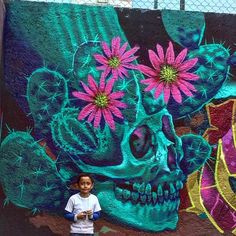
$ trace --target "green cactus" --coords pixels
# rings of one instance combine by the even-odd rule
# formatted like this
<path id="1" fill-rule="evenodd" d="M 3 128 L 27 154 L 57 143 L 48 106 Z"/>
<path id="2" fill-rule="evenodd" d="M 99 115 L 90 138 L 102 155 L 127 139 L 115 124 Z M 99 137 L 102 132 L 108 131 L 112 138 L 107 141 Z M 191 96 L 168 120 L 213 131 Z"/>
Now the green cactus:
<path id="1" fill-rule="evenodd" d="M 81 122 L 77 120 L 78 113 L 78 109 L 72 108 L 65 108 L 59 113 L 54 116 L 50 124 L 52 136 L 54 143 L 63 150 L 68 153 L 76 155 L 84 153 L 94 152 L 98 145 L 93 127 L 89 123 L 85 122 Z"/>
<path id="2" fill-rule="evenodd" d="M 199 110 L 212 99 L 213 99 L 224 83 L 227 79 L 229 72 L 230 67 L 227 63 L 227 59 L 228 59 L 230 55 L 228 50 L 224 46 L 220 44 L 208 44 L 200 46 L 198 49 L 189 52 L 189 58 L 198 58 L 198 62 L 195 69 L 195 73 L 200 76 L 199 77 L 198 81 L 194 81 L 194 85 L 197 91 L 195 92 L 193 97 L 185 97 L 182 104 L 177 106 L 175 103 L 169 103 L 167 107 L 169 111 L 170 111 L 174 118 L 180 118 L 190 114 Z"/>
<path id="3" fill-rule="evenodd" d="M 39 210 L 48 210 L 55 211 L 60 209 L 62 205 L 66 203 L 66 201 L 70 195 L 62 176 L 57 171 L 55 163 L 47 154 L 44 147 L 43 147 L 36 141 L 33 138 L 28 132 L 11 132 L 2 142 L 0 151 L 1 155 L 0 163 L 1 181 L 4 191 L 8 199 L 17 206 L 33 209 L 35 212 Z"/>
<path id="4" fill-rule="evenodd" d="M 63 76 L 59 73 L 55 71 L 52 71 L 46 68 L 41 68 L 34 71 L 28 80 L 27 89 L 27 98 L 31 113 L 33 117 L 35 124 L 35 130 L 39 131 L 44 138 L 48 134 L 50 130 L 48 126 L 52 116 L 60 111 L 68 102 L 68 93 L 67 82 Z"/>

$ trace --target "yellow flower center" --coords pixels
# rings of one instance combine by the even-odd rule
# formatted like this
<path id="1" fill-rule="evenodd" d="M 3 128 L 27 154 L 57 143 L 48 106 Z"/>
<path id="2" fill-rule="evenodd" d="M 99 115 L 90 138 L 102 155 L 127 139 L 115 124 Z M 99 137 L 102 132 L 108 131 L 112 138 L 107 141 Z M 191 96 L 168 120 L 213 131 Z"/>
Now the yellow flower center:
<path id="1" fill-rule="evenodd" d="M 100 94 L 97 94 L 94 100 L 95 105 L 100 108 L 106 108 L 108 106 L 109 100 L 106 94 L 102 93 L 98 93 Z"/>
<path id="2" fill-rule="evenodd" d="M 176 80 L 178 76 L 178 71 L 176 69 L 169 65 L 166 65 L 162 66 L 162 67 L 160 71 L 160 80 L 167 83 L 171 83 L 175 81 L 176 81 Z"/>
<path id="3" fill-rule="evenodd" d="M 115 69 L 119 67 L 120 63 L 120 61 L 118 57 L 113 57 L 108 60 L 108 64 L 111 68 Z"/>

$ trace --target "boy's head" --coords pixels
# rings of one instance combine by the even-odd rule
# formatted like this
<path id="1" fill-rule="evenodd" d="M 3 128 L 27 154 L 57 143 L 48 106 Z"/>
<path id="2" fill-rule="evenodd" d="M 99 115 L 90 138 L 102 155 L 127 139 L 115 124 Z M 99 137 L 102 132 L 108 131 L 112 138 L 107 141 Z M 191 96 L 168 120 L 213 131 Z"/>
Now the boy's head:
<path id="1" fill-rule="evenodd" d="M 94 180 L 90 174 L 86 173 L 82 173 L 78 176 L 77 180 L 77 184 L 79 188 L 80 192 L 80 193 L 85 194 L 83 195 L 89 194 L 92 189 L 94 185 Z"/>

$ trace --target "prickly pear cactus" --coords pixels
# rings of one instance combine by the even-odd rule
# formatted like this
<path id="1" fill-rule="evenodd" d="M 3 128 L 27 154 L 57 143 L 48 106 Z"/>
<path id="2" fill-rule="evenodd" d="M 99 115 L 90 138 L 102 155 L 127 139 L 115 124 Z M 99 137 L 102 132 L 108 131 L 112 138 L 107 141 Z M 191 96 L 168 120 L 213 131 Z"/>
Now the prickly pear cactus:
<path id="1" fill-rule="evenodd" d="M 56 145 L 66 152 L 76 155 L 86 153 L 93 152 L 97 148 L 98 144 L 94 130 L 94 128 L 87 122 L 79 122 L 77 118 L 78 114 L 78 109 L 72 108 L 65 108 L 59 113 L 54 116 L 50 124 L 52 135 L 53 140 Z"/>
<path id="2" fill-rule="evenodd" d="M 33 117 L 35 125 L 35 131 L 40 131 L 41 136 L 44 137 L 48 134 L 50 130 L 48 126 L 52 116 L 60 111 L 68 102 L 68 93 L 67 82 L 65 78 L 59 73 L 55 71 L 52 71 L 46 68 L 40 68 L 33 72 L 31 76 L 28 78 L 27 93 L 27 98 L 31 113 Z"/>
<path id="3" fill-rule="evenodd" d="M 191 114 L 191 113 L 200 109 L 214 97 L 227 79 L 230 68 L 227 61 L 230 55 L 227 49 L 226 49 L 220 44 L 208 44 L 200 46 L 198 49 L 189 52 L 189 58 L 198 58 L 198 62 L 194 69 L 196 74 L 200 77 L 198 81 L 194 81 L 194 85 L 197 91 L 195 92 L 193 97 L 186 97 L 180 107 L 175 103 L 169 103 L 167 107 L 169 111 L 170 111 L 174 118 L 179 118 Z"/>
<path id="4" fill-rule="evenodd" d="M 94 41 L 90 41 L 82 43 L 76 50 L 73 57 L 73 73 L 75 77 L 79 80 L 82 80 L 87 77 L 88 74 L 92 74 L 95 78 L 99 78 L 100 74 L 98 70 L 96 70 L 96 62 L 93 57 L 93 54 L 98 53 L 102 54 L 101 49 L 100 42 L 99 42 L 95 40 Z M 76 85 L 73 85 L 74 88 L 78 88 L 78 83 L 74 84 Z"/>
<path id="5" fill-rule="evenodd" d="M 162 10 L 161 12 L 162 16 L 162 19 L 165 29 L 169 35 L 171 39 L 183 47 L 190 49 L 194 49 L 198 48 L 201 43 L 204 34 L 205 28 L 205 18 L 203 13 L 201 12 L 194 12 L 166 10 Z"/>
<path id="6" fill-rule="evenodd" d="M 199 12 L 171 11 L 169 10 L 161 10 L 162 20 L 166 31 L 171 39 L 183 47 L 188 49 L 188 58 L 198 58 L 198 62 L 191 71 L 198 75 L 200 79 L 192 83 L 197 90 L 194 94 L 194 96 L 185 98 L 180 106 L 171 100 L 168 105 L 168 109 L 175 119 L 181 118 L 187 116 L 191 116 L 191 113 L 199 110 L 207 104 L 210 100 L 214 98 L 225 83 L 223 83 L 227 80 L 230 67 L 230 65 L 234 64 L 234 57 L 229 55 L 229 50 L 225 48 L 222 44 L 214 44 L 216 43 L 201 45 L 205 30 L 205 17 L 203 13 Z"/>
<path id="7" fill-rule="evenodd" d="M 58 174 L 55 163 L 46 153 L 44 148 L 36 141 L 33 138 L 28 132 L 11 132 L 4 140 L 1 145 L 0 172 L 5 174 L 0 176 L 2 185 L 8 200 L 21 207 L 30 208 L 36 211 L 39 209 L 50 210 L 52 211 L 61 209 L 61 207 L 66 201 L 70 195 L 70 194 L 63 180 L 63 177 Z"/>
<path id="8" fill-rule="evenodd" d="M 211 152 L 211 149 L 206 140 L 200 136 L 192 135 L 193 134 L 189 134 L 181 137 L 181 138 L 183 145 L 183 150 L 185 158 L 180 162 L 180 166 L 181 168 L 187 175 L 192 173 L 202 166 L 205 162 L 206 161 L 205 156 L 210 156 Z"/>
<path id="9" fill-rule="evenodd" d="M 53 116 L 52 120 L 50 124 L 52 137 L 54 144 L 61 150 L 69 154 L 73 158 L 80 158 L 82 159 L 87 157 L 87 155 L 90 155 L 92 160 L 99 164 L 99 160 L 103 162 L 109 159 L 109 155 L 107 153 L 111 154 L 115 152 L 116 145 L 110 141 L 113 139 L 110 129 L 107 126 L 103 129 L 96 129 L 89 123 L 85 121 L 78 121 L 77 117 L 80 109 L 72 108 L 65 108 L 59 113 Z"/>

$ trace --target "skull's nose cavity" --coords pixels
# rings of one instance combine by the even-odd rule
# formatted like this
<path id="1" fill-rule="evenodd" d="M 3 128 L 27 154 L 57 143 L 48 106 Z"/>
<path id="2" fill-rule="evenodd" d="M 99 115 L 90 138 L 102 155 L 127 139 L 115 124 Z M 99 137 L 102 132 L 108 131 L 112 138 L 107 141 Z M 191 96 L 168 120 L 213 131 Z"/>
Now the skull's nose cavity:
<path id="1" fill-rule="evenodd" d="M 171 120 L 170 116 L 164 115 L 162 118 L 162 130 L 165 135 L 167 138 L 168 139 L 174 143 L 176 142 L 176 137 L 174 128 L 172 123 Z"/>
<path id="2" fill-rule="evenodd" d="M 177 169 L 177 154 L 175 149 L 173 145 L 169 146 L 168 147 L 168 153 L 167 160 L 167 164 L 170 170 L 172 171 Z"/>
<path id="3" fill-rule="evenodd" d="M 144 157 L 150 147 L 152 137 L 150 129 L 145 125 L 141 126 L 140 126 L 135 129 L 130 136 L 129 143 L 131 151 L 134 157 L 138 159 Z"/>

